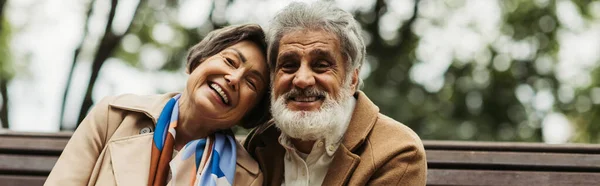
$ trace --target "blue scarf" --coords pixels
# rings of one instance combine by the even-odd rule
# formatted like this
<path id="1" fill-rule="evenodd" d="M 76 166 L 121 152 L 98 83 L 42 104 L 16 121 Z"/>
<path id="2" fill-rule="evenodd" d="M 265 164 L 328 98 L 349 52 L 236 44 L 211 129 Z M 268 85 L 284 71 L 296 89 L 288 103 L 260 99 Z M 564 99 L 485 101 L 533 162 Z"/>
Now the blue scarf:
<path id="1" fill-rule="evenodd" d="M 205 138 L 193 140 L 187 143 L 173 159 L 173 150 L 176 134 L 175 129 L 178 123 L 179 109 L 178 111 L 180 93 L 169 100 L 163 109 L 157 123 L 153 137 L 150 171 L 148 183 L 151 185 L 167 185 L 169 172 L 171 171 L 170 185 L 218 186 L 225 185 L 233 185 L 236 165 L 236 142 L 234 137 L 230 134 L 226 134 L 219 132 L 213 134 Z"/>

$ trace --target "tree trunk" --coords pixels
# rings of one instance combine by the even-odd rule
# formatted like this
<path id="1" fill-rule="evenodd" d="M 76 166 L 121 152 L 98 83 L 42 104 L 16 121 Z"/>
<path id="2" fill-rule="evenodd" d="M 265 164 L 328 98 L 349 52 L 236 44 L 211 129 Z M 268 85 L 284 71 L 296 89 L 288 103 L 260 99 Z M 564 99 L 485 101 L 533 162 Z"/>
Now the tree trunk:
<path id="1" fill-rule="evenodd" d="M 0 18 L 1 18 L 2 18 L 3 14 L 3 10 L 5 3 L 6 5 L 6 0 L 0 0 Z M 3 20 L 1 19 L 0 20 Z"/>
<path id="2" fill-rule="evenodd" d="M 9 77 L 1 76 L 0 77 L 0 86 L 1 104 L 2 102 L 0 109 L 0 119 L 1 127 L 4 128 L 9 128 L 8 109 L 8 100 L 9 102 L 8 95 L 7 86 L 9 81 Z M 4 6 L 6 2 L 6 0 L 0 0 L 0 34 L 2 31 L 3 11 Z M 0 59 L 1 60 L 7 60 L 5 59 Z"/>
<path id="3" fill-rule="evenodd" d="M 145 2 L 145 0 L 140 0 L 140 1 L 136 8 L 131 22 L 129 26 L 125 32 L 121 35 L 115 35 L 112 31 L 112 25 L 118 0 L 111 0 L 111 7 L 108 20 L 105 28 L 105 32 L 102 38 L 94 59 L 92 63 L 92 72 L 81 108 L 79 114 L 77 125 L 84 119 L 92 105 L 93 105 L 92 94 L 100 70 L 106 59 L 110 57 L 122 39 L 124 35 L 128 33 L 137 15 L 140 8 Z"/>
<path id="4" fill-rule="evenodd" d="M 91 14 L 95 0 L 91 0 L 88 6 L 88 10 L 86 14 L 86 19 L 83 30 L 84 30 L 83 35 L 80 42 L 78 46 L 75 50 L 73 59 L 69 72 L 67 79 L 66 86 L 64 90 L 63 97 L 61 105 L 61 111 L 60 115 L 59 126 L 60 130 L 64 130 L 65 123 L 64 122 L 64 116 L 68 93 L 70 89 L 74 71 L 75 66 L 78 58 L 88 34 L 88 26 L 87 26 L 90 20 Z"/>
<path id="5" fill-rule="evenodd" d="M 2 99 L 1 104 L 2 102 L 2 105 L 0 109 L 0 123 L 2 124 L 2 128 L 9 128 L 8 109 L 8 99 L 7 88 L 8 80 L 0 77 L 0 92 Z"/>

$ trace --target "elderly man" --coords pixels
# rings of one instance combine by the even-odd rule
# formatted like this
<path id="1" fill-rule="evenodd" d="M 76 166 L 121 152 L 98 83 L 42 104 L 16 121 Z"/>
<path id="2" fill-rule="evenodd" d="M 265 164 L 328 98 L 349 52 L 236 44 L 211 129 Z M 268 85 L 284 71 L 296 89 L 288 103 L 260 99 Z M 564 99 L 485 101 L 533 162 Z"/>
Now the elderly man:
<path id="1" fill-rule="evenodd" d="M 268 55 L 272 81 L 271 98 L 271 109 L 273 120 L 251 132 L 245 142 L 245 147 L 259 163 L 264 175 L 265 185 L 425 185 L 426 177 L 426 160 L 423 146 L 418 136 L 408 127 L 380 113 L 378 108 L 358 88 L 360 84 L 359 71 L 365 57 L 365 48 L 359 24 L 349 13 L 325 3 L 318 2 L 312 4 L 292 3 L 276 15 L 271 24 L 268 39 L 269 44 Z"/>

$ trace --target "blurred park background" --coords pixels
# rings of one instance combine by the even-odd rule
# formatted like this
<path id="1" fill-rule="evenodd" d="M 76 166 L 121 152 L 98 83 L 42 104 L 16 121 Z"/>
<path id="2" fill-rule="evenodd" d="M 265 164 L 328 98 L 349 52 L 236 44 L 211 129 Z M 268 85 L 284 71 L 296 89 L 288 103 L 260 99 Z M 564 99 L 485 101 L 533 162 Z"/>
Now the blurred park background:
<path id="1" fill-rule="evenodd" d="M 368 56 L 360 74 L 366 83 L 363 90 L 379 107 L 383 113 L 409 126 L 425 140 L 517 141 L 559 143 L 600 143 L 600 14 L 600 1 L 582 0 L 335 0 L 337 5 L 353 14 L 362 25 Z M 257 23 L 266 28 L 274 14 L 290 2 L 279 0 L 0 0 L 0 120 L 2 127 L 17 131 L 52 132 L 73 130 L 91 106 L 105 96 L 127 93 L 149 94 L 182 91 L 187 77 L 183 67 L 188 48 L 199 41 L 211 30 L 231 24 Z"/>

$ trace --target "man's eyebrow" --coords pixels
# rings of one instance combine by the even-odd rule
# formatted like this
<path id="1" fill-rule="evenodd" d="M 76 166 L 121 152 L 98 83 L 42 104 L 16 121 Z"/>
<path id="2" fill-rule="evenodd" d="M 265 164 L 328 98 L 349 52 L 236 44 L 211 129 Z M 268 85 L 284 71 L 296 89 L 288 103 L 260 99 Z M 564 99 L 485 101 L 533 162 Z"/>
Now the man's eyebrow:
<path id="1" fill-rule="evenodd" d="M 234 48 L 231 48 L 231 50 L 232 50 L 236 53 L 238 58 L 242 60 L 241 61 L 245 63 L 247 61 L 244 55 L 238 50 Z"/>
<path id="2" fill-rule="evenodd" d="M 333 60 L 334 58 L 332 54 L 333 53 L 328 50 L 319 49 L 315 49 L 309 52 L 310 57 L 311 56 L 314 56 L 324 58 L 328 60 Z"/>
<path id="3" fill-rule="evenodd" d="M 296 52 L 290 51 L 286 51 L 288 52 L 284 52 L 279 55 L 277 59 L 277 62 L 282 61 L 292 60 L 299 59 L 300 57 L 300 55 Z"/>

